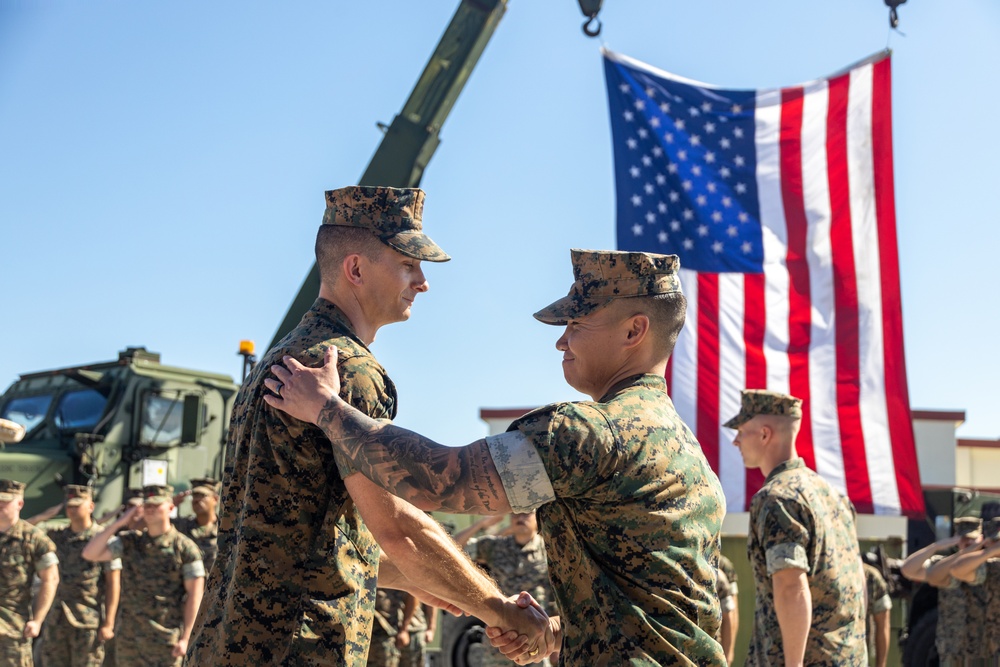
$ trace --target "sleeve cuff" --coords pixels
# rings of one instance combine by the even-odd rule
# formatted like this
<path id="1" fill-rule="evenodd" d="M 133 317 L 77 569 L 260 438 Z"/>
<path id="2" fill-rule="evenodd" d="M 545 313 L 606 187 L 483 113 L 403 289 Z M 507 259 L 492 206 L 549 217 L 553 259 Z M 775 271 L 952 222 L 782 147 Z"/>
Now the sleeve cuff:
<path id="1" fill-rule="evenodd" d="M 123 555 L 124 547 L 121 538 L 116 535 L 108 540 L 106 547 L 113 557 L 114 558 L 119 558 Z"/>
<path id="2" fill-rule="evenodd" d="M 555 493 L 541 458 L 532 443 L 521 433 L 516 430 L 485 438 L 493 460 L 505 490 L 509 504 L 513 512 L 519 513 L 529 512 L 556 499 Z"/>
<path id="3" fill-rule="evenodd" d="M 879 614 L 888 611 L 892 609 L 892 602 L 890 596 L 887 594 L 873 603 L 872 603 L 870 611 L 871 614 Z"/>
<path id="4" fill-rule="evenodd" d="M 183 579 L 188 580 L 205 576 L 205 572 L 203 562 L 202 560 L 197 560 L 183 565 L 182 568 Z"/>
<path id="5" fill-rule="evenodd" d="M 768 575 L 772 575 L 779 570 L 794 568 L 809 572 L 809 565 L 807 556 L 804 547 L 798 544 L 790 543 L 786 543 L 773 546 L 768 549 L 766 553 L 766 566 Z"/>
<path id="6" fill-rule="evenodd" d="M 47 553 L 40 557 L 36 563 L 35 568 L 36 573 L 58 564 L 58 558 L 56 552 L 52 551 Z"/>

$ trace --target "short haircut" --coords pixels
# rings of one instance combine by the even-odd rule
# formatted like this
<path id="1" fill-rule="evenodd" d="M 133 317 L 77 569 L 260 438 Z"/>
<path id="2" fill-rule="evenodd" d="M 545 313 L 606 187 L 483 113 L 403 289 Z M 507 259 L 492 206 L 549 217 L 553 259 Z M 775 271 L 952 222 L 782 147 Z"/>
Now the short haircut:
<path id="1" fill-rule="evenodd" d="M 650 320 L 650 327 L 656 351 L 665 358 L 672 353 L 679 334 L 685 322 L 687 305 L 685 296 L 680 291 L 662 294 L 616 299 L 612 303 L 623 317 L 629 317 L 639 314 L 645 315 Z"/>
<path id="2" fill-rule="evenodd" d="M 352 254 L 360 254 L 373 261 L 377 260 L 383 244 L 371 230 L 364 228 L 330 225 L 321 225 L 318 230 L 315 245 L 315 255 L 321 281 L 330 284 L 335 283 L 340 275 L 340 268 L 345 258 Z"/>

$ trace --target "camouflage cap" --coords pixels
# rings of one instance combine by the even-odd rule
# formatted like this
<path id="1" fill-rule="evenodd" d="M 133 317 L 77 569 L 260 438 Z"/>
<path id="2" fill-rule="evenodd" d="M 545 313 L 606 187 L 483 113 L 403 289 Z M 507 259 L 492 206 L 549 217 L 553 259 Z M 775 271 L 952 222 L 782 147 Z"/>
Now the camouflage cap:
<path id="1" fill-rule="evenodd" d="M 568 295 L 558 300 L 534 314 L 535 318 L 546 324 L 563 325 L 570 320 L 586 316 L 618 298 L 647 296 L 682 292 L 678 275 L 679 261 L 678 256 L 628 251 L 602 251 L 571 249 L 571 260 L 575 279 Z"/>
<path id="2" fill-rule="evenodd" d="M 143 489 L 135 488 L 126 489 L 125 496 L 125 501 L 127 505 L 141 505 L 143 501 Z"/>
<path id="3" fill-rule="evenodd" d="M 18 498 L 23 498 L 25 486 L 22 482 L 6 479 L 0 479 L 0 502 L 6 502 L 14 500 Z"/>
<path id="4" fill-rule="evenodd" d="M 403 255 L 424 261 L 439 262 L 449 261 L 450 257 L 423 232 L 421 224 L 425 192 L 416 188 L 399 188 L 375 186 L 351 186 L 325 192 L 326 208 L 323 218 L 323 225 L 355 227 L 369 229 L 384 243 Z"/>
<path id="5" fill-rule="evenodd" d="M 959 517 L 954 520 L 954 535 L 975 538 L 981 536 L 982 522 L 978 517 Z"/>
<path id="6" fill-rule="evenodd" d="M 796 397 L 771 391 L 758 389 L 746 389 L 741 391 L 741 408 L 739 413 L 724 424 L 727 428 L 736 429 L 758 415 L 768 415 L 785 416 L 800 420 L 802 416 L 801 406 L 803 401 Z"/>
<path id="7" fill-rule="evenodd" d="M 218 495 L 220 490 L 221 485 L 219 481 L 210 477 L 202 477 L 200 478 L 193 478 L 190 480 L 192 493 L 209 494 L 213 494 Z"/>
<path id="8" fill-rule="evenodd" d="M 984 538 L 995 541 L 1000 541 L 1000 517 L 994 517 L 984 522 L 983 528 Z"/>
<path id="9" fill-rule="evenodd" d="M 82 504 L 89 500 L 93 500 L 92 490 L 89 486 L 75 485 L 66 485 L 64 488 L 66 506 L 77 506 Z"/>
<path id="10" fill-rule="evenodd" d="M 174 490 L 171 485 L 145 485 L 142 491 L 144 504 L 159 504 L 167 502 L 172 502 Z"/>

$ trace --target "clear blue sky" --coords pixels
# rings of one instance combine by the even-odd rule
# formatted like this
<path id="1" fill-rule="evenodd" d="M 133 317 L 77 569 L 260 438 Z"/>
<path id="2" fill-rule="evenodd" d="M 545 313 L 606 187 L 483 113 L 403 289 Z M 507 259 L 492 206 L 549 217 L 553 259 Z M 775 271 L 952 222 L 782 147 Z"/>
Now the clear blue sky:
<path id="1" fill-rule="evenodd" d="M 307 272 L 326 189 L 355 183 L 382 137 L 375 126 L 398 113 L 458 2 L 142 2 L 1 0 L 0 5 L 0 216 L 4 326 L 0 338 L 0 384 L 6 386 L 22 372 L 110 359 L 129 344 L 161 352 L 165 363 L 239 375 L 238 342 L 243 337 L 267 345 Z M 566 292 L 570 284 L 569 247 L 614 248 L 612 152 L 599 40 L 585 38 L 576 0 L 514 0 L 442 131 L 443 141 L 424 176 L 426 229 L 455 259 L 427 269 L 431 290 L 418 298 L 410 322 L 383 328 L 372 348 L 399 385 L 401 407 L 398 422 L 449 444 L 462 444 L 486 434 L 478 410 L 580 398 L 562 379 L 556 329 L 535 322 L 530 314 Z M 912 2 L 900 7 L 902 35 L 888 32 L 888 10 L 881 0 L 721 2 L 606 0 L 602 38 L 608 47 L 680 75 L 715 84 L 750 88 L 790 85 L 829 74 L 889 45 L 893 48 L 895 172 L 908 374 L 912 407 L 967 411 L 961 437 L 1000 438 L 997 276 L 993 258 L 1000 235 L 993 204 L 1000 136 L 990 124 L 1000 101 L 994 66 L 1000 61 L 1000 4 L 990 1 Z"/>

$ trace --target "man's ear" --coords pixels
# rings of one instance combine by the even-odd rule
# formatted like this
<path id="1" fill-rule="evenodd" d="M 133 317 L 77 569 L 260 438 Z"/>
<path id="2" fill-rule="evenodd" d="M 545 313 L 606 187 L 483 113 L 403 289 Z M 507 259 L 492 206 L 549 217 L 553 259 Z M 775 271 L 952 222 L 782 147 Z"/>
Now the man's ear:
<path id="1" fill-rule="evenodd" d="M 642 342 L 649 333 L 650 323 L 648 316 L 641 313 L 632 316 L 626 320 L 626 336 L 625 343 L 626 347 L 633 347 Z"/>
<path id="2" fill-rule="evenodd" d="M 766 444 L 770 442 L 774 433 L 773 429 L 770 425 L 761 425 L 761 437 L 762 443 L 766 445 Z"/>
<path id="3" fill-rule="evenodd" d="M 357 286 L 363 284 L 363 256 L 360 254 L 349 254 L 344 259 L 342 265 L 342 273 L 345 280 L 351 284 Z"/>

